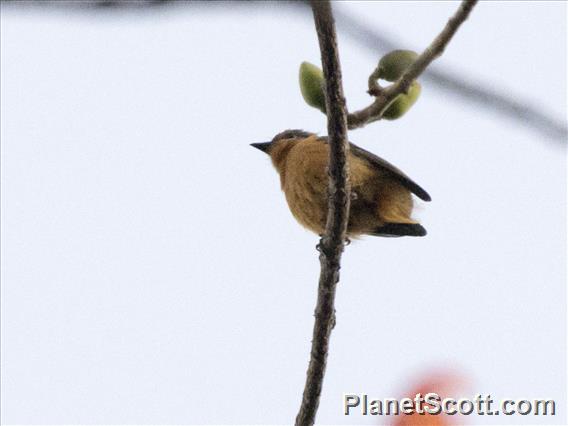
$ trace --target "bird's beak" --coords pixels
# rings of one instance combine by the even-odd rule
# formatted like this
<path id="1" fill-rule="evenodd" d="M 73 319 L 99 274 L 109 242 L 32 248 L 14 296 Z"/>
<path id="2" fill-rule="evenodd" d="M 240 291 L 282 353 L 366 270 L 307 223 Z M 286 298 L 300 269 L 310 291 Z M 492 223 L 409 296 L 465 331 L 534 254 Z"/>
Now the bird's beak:
<path id="1" fill-rule="evenodd" d="M 251 146 L 256 148 L 262 151 L 263 152 L 267 153 L 268 150 L 272 142 L 261 142 L 259 143 L 252 143 Z"/>

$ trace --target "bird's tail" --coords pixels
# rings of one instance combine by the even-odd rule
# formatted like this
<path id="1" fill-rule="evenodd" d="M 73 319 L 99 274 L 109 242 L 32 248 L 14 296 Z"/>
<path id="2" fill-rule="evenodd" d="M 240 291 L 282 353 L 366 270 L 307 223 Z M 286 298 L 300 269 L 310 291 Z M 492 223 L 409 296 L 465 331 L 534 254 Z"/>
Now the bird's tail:
<path id="1" fill-rule="evenodd" d="M 415 223 L 386 223 L 386 224 L 375 229 L 369 234 L 374 236 L 389 237 L 393 237 L 410 236 L 421 237 L 426 235 L 427 233 L 426 229 L 422 225 Z"/>

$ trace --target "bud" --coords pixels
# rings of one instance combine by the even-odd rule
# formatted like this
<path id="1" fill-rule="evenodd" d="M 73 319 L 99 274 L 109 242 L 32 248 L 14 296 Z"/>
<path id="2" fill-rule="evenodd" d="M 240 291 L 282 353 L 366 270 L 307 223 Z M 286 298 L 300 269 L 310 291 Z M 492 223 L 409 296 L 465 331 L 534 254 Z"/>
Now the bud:
<path id="1" fill-rule="evenodd" d="M 307 104 L 322 111 L 325 115 L 326 110 L 325 101 L 324 84 L 325 82 L 322 70 L 316 66 L 308 62 L 302 62 L 299 71 L 299 80 L 301 92 L 304 99 Z"/>
<path id="2" fill-rule="evenodd" d="M 393 82 L 399 79 L 407 68 L 415 61 L 418 56 L 418 53 L 408 50 L 394 50 L 381 58 L 378 65 L 379 71 L 379 78 L 392 82 Z"/>
<path id="3" fill-rule="evenodd" d="M 389 120 L 397 119 L 403 116 L 412 106 L 418 98 L 421 92 L 421 87 L 419 83 L 415 81 L 411 85 L 409 89 L 408 94 L 402 94 L 398 95 L 395 99 L 387 108 L 383 113 L 382 118 Z"/>

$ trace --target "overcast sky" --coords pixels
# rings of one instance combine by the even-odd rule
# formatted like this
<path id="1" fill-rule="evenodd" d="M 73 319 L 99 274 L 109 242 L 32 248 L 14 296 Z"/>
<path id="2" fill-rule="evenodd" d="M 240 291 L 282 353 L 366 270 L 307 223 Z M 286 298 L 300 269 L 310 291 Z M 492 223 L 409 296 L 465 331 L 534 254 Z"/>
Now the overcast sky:
<path id="1" fill-rule="evenodd" d="M 320 62 L 319 49 L 311 18 L 275 5 L 231 11 L 229 5 L 212 9 L 175 7 L 154 13 L 94 13 L 3 5 L 1 18 L 2 362 L 2 423 L 179 423 L 291 423 L 299 406 L 308 361 L 319 268 L 316 236 L 301 228 L 291 216 L 268 157 L 248 146 L 290 127 L 326 134 L 325 116 L 302 101 L 297 74 L 301 61 Z M 463 378 L 462 395 L 491 394 L 494 398 L 557 399 L 557 416 L 471 417 L 470 424 L 566 424 L 566 151 L 564 145 L 424 84 L 420 100 L 402 120 L 376 123 L 350 133 L 351 140 L 400 167 L 432 195 L 432 203 L 419 203 L 416 215 L 429 233 L 426 238 L 362 238 L 346 248 L 337 295 L 337 315 L 318 419 L 319 423 L 378 424 L 389 419 L 342 416 L 343 393 L 366 393 L 375 398 L 397 397 L 425 376 L 450 371 Z M 560 120 L 566 116 L 566 2 L 484 2 L 478 5 L 436 65 L 485 82 L 490 88 L 521 97 Z M 452 2 L 350 2 L 333 4 L 398 41 L 401 48 L 422 49 L 432 40 L 458 5 Z M 382 52 L 372 54 L 340 32 L 339 39 L 346 97 L 351 110 L 369 104 L 366 81 Z"/>

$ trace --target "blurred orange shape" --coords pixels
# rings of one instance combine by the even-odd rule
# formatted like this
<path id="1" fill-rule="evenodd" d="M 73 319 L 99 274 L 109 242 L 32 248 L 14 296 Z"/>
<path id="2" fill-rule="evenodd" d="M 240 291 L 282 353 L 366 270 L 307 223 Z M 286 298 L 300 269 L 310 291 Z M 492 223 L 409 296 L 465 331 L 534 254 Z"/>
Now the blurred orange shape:
<path id="1" fill-rule="evenodd" d="M 403 398 L 408 398 L 414 400 L 417 394 L 421 394 L 423 399 L 427 393 L 434 393 L 438 395 L 442 401 L 445 398 L 457 398 L 457 392 L 464 387 L 466 383 L 462 376 L 455 373 L 445 372 L 429 373 L 426 377 L 419 381 L 417 385 L 413 386 L 412 390 L 403 394 Z M 400 413 L 393 418 L 392 426 L 452 426 L 464 424 L 463 418 L 458 415 L 436 414 L 427 413 L 424 409 L 426 402 L 421 402 L 420 407 L 424 413 L 422 414 L 416 412 L 409 414 Z"/>

